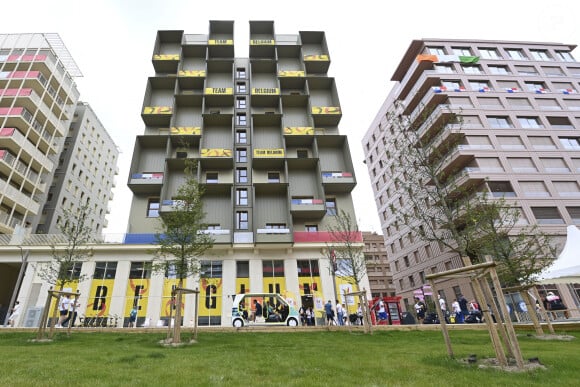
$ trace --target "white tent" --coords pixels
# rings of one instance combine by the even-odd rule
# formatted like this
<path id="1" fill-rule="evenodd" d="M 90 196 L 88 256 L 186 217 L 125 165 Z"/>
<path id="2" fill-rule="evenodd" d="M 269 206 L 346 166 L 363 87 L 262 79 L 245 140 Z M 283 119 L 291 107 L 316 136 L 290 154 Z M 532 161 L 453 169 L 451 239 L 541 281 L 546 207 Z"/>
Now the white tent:
<path id="1" fill-rule="evenodd" d="M 580 230 L 574 225 L 567 226 L 567 239 L 564 248 L 554 263 L 541 274 L 539 284 L 557 283 L 580 283 Z"/>

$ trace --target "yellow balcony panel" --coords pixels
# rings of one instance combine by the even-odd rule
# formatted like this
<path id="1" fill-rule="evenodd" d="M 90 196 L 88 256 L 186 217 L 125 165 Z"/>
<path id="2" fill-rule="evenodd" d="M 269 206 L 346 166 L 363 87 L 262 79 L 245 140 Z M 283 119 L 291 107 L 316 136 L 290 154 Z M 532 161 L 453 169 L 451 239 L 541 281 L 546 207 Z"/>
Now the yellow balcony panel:
<path id="1" fill-rule="evenodd" d="M 206 71 L 204 70 L 181 70 L 178 72 L 178 76 L 181 77 L 205 77 L 206 75 Z"/>
<path id="2" fill-rule="evenodd" d="M 284 135 L 298 136 L 302 136 L 307 135 L 305 136 L 310 136 L 314 135 L 314 128 L 312 127 L 285 127 L 284 130 Z"/>
<path id="3" fill-rule="evenodd" d="M 284 158 L 285 154 L 284 153 L 284 149 L 280 148 L 258 148 L 253 151 L 254 158 Z"/>
<path id="4" fill-rule="evenodd" d="M 320 115 L 337 114 L 341 114 L 341 108 L 339 107 L 325 106 L 313 106 L 311 109 L 311 113 L 314 115 Z"/>
<path id="5" fill-rule="evenodd" d="M 179 61 L 180 57 L 178 54 L 156 54 L 154 55 L 153 56 L 153 60 L 168 61 Z"/>
<path id="6" fill-rule="evenodd" d="M 233 45 L 233 40 L 231 39 L 209 39 L 208 41 L 208 45 L 214 45 L 212 46 L 221 45 Z"/>
<path id="7" fill-rule="evenodd" d="M 171 127 L 170 132 L 171 135 L 201 135 L 201 127 Z"/>
<path id="8" fill-rule="evenodd" d="M 158 114 L 169 115 L 173 113 L 173 108 L 169 106 L 150 106 L 148 107 L 144 107 L 143 112 L 143 114 L 148 115 L 156 115 Z"/>
<path id="9" fill-rule="evenodd" d="M 305 76 L 305 72 L 300 70 L 281 70 L 278 72 L 278 76 L 281 77 L 303 77 Z"/>
<path id="10" fill-rule="evenodd" d="M 275 45 L 275 40 L 273 39 L 251 39 L 250 41 L 250 45 Z"/>
<path id="11" fill-rule="evenodd" d="M 252 88 L 251 93 L 253 95 L 280 95 L 280 89 L 278 88 Z"/>
<path id="12" fill-rule="evenodd" d="M 222 88 L 208 87 L 210 88 L 205 88 L 205 94 L 208 95 L 233 95 L 233 88 Z"/>
<path id="13" fill-rule="evenodd" d="M 304 57 L 303 57 L 305 62 L 312 61 L 328 61 L 330 60 L 328 55 L 323 54 L 321 55 L 304 55 Z"/>
<path id="14" fill-rule="evenodd" d="M 231 158 L 232 156 L 232 150 L 230 149 L 218 148 L 202 148 L 201 151 L 201 157 L 203 158 L 224 157 Z"/>

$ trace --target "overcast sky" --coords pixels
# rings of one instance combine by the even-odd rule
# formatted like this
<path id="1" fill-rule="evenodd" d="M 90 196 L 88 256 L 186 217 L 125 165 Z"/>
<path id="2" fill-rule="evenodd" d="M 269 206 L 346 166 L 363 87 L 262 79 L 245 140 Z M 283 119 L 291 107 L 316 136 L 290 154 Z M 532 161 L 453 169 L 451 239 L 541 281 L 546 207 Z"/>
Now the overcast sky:
<path id="1" fill-rule="evenodd" d="M 248 57 L 249 20 L 273 20 L 276 34 L 296 34 L 300 31 L 325 31 L 331 59 L 329 76 L 335 77 L 343 115 L 339 128 L 348 137 L 358 183 L 353 194 L 360 229 L 381 232 L 367 169 L 363 163 L 362 138 L 392 87 L 390 78 L 412 39 L 431 38 L 481 39 L 554 42 L 580 45 L 580 2 L 576 0 L 529 1 L 503 0 L 399 1 L 396 5 L 389 1 L 360 1 L 336 2 L 309 0 L 257 1 L 127 0 L 78 1 L 62 0 L 21 0 L 1 3 L 0 33 L 58 33 L 85 77 L 76 79 L 81 100 L 89 103 L 120 149 L 119 168 L 107 233 L 125 233 L 132 194 L 126 186 L 135 136 L 143 133 L 144 125 L 140 117 L 147 77 L 154 75 L 151 59 L 157 30 L 182 30 L 188 34 L 208 34 L 210 20 L 235 20 L 235 57 Z M 580 50 L 575 50 L 575 57 L 580 61 Z"/>

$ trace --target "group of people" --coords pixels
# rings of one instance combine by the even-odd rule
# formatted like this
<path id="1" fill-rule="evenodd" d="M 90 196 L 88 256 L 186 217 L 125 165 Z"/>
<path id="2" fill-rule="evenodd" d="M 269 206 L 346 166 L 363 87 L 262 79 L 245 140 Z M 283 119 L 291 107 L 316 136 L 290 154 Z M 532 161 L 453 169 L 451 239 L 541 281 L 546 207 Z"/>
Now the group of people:
<path id="1" fill-rule="evenodd" d="M 302 326 L 314 326 L 315 324 L 315 314 L 313 309 L 312 306 L 307 307 L 303 306 L 301 306 L 299 310 L 301 321 Z"/>
<path id="2" fill-rule="evenodd" d="M 356 320 L 351 320 L 345 303 L 340 303 L 340 301 L 336 299 L 336 306 L 334 309 L 330 299 L 324 306 L 326 318 L 326 325 L 336 325 L 343 326 L 352 323 L 358 325 L 362 325 L 363 319 L 363 313 L 362 308 L 359 303 L 356 314 Z"/>
<path id="3" fill-rule="evenodd" d="M 288 304 L 280 303 L 276 306 L 269 301 L 265 301 L 265 305 L 262 305 L 257 299 L 253 299 L 253 307 L 250 314 L 245 306 L 245 302 L 241 302 L 239 306 L 239 310 L 244 319 L 254 322 L 262 318 L 263 318 L 265 322 L 281 322 L 285 321 L 289 313 L 289 308 Z"/>
<path id="4" fill-rule="evenodd" d="M 71 298 L 69 294 L 64 294 L 66 295 L 60 297 L 58 306 L 59 310 L 59 318 L 56 324 L 55 323 L 55 328 L 62 328 L 66 327 L 70 324 L 71 327 L 74 326 L 77 316 L 77 312 L 80 306 L 80 304 L 76 298 Z"/>

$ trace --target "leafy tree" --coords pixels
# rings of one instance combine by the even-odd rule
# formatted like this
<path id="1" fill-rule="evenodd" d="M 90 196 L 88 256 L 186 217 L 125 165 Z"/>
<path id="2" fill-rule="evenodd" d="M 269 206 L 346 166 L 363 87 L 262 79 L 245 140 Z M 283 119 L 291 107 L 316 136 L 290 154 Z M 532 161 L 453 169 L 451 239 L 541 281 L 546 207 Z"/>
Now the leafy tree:
<path id="1" fill-rule="evenodd" d="M 38 269 L 39 277 L 48 283 L 55 286 L 57 289 L 62 291 L 67 285 L 77 280 L 80 282 L 87 278 L 83 276 L 73 276 L 73 272 L 85 261 L 92 255 L 92 249 L 86 245 L 95 241 L 94 236 L 94 232 L 88 222 L 90 218 L 91 211 L 88 202 L 75 211 L 63 210 L 58 226 L 61 235 L 55 236 L 54 243 L 51 244 L 51 250 L 52 260 L 47 264 L 39 264 Z"/>
<path id="2" fill-rule="evenodd" d="M 342 279 L 349 284 L 355 285 L 360 289 L 361 282 L 367 275 L 365 258 L 361 247 L 362 239 L 357 222 L 347 213 L 342 209 L 338 214 L 334 216 L 334 223 L 328 227 L 332 240 L 330 244 L 327 243 L 327 249 L 330 259 L 333 264 L 333 269 L 337 277 Z"/>
<path id="3" fill-rule="evenodd" d="M 157 259 L 152 266 L 154 272 L 173 272 L 178 280 L 177 287 L 182 288 L 187 277 L 197 275 L 200 269 L 200 258 L 205 252 L 213 247 L 214 239 L 207 232 L 207 226 L 204 222 L 205 214 L 203 210 L 203 203 L 202 199 L 204 191 L 203 187 L 197 180 L 195 176 L 197 165 L 193 160 L 186 160 L 185 181 L 178 189 L 177 193 L 173 198 L 173 205 L 171 211 L 160 213 L 160 230 L 155 236 L 158 247 L 154 253 Z M 175 327 L 179 327 L 181 323 L 181 310 L 182 300 L 180 296 L 175 301 L 176 312 L 175 321 Z M 180 343 L 179 329 L 173 338 L 173 342 Z"/>

